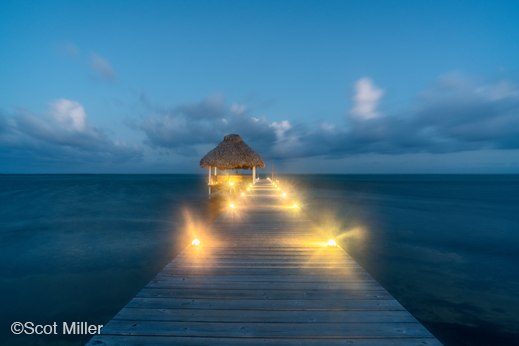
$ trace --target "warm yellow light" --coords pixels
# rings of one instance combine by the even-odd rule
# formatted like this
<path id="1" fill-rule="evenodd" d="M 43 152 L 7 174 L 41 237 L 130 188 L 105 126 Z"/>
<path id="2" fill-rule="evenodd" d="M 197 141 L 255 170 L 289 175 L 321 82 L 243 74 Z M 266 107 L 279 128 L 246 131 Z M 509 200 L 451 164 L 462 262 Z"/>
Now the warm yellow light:
<path id="1" fill-rule="evenodd" d="M 286 193 L 283 193 L 282 196 L 286 197 Z"/>
<path id="2" fill-rule="evenodd" d="M 198 246 L 200 243 L 201 242 L 197 239 L 195 239 L 192 241 L 192 245 Z"/>
<path id="3" fill-rule="evenodd" d="M 231 187 L 233 184 L 231 181 L 230 183 Z"/>
<path id="4" fill-rule="evenodd" d="M 243 196 L 244 196 L 244 193 L 240 194 Z"/>
<path id="5" fill-rule="evenodd" d="M 248 187 L 247 190 L 250 190 Z"/>
<path id="6" fill-rule="evenodd" d="M 329 239 L 327 245 L 330 246 L 337 246 L 336 242 L 332 239 Z"/>
<path id="7" fill-rule="evenodd" d="M 251 187 L 252 187 L 252 183 L 251 185 L 248 186 Z"/>
<path id="8" fill-rule="evenodd" d="M 234 208 L 234 204 L 230 204 L 230 207 L 233 208 Z"/>
<path id="9" fill-rule="evenodd" d="M 295 203 L 293 207 L 296 208 L 297 208 L 297 205 Z"/>
<path id="10" fill-rule="evenodd" d="M 277 188 L 277 190 L 280 190 L 280 188 Z"/>

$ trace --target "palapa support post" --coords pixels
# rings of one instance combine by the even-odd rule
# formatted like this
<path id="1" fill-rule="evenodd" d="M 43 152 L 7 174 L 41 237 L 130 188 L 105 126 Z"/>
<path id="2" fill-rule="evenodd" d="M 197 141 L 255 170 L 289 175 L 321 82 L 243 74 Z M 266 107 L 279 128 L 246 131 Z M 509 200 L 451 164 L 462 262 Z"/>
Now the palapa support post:
<path id="1" fill-rule="evenodd" d="M 255 172 L 256 174 L 256 168 L 254 165 L 252 175 L 253 185 L 255 185 L 256 181 Z"/>
<path id="2" fill-rule="evenodd" d="M 209 197 L 211 194 L 211 167 L 209 167 L 208 170 L 209 175 L 208 176 L 208 183 Z"/>

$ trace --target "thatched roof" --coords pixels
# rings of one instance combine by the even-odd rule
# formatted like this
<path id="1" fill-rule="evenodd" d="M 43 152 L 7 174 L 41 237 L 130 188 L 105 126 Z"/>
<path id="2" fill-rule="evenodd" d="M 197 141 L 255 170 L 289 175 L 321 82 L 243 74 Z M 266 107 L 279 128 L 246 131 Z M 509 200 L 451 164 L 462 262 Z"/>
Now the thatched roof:
<path id="1" fill-rule="evenodd" d="M 265 164 L 260 155 L 253 151 L 242 139 L 239 135 L 233 134 L 229 134 L 224 137 L 224 141 L 220 143 L 217 147 L 204 156 L 200 162 L 200 166 L 208 168 L 211 167 L 217 167 L 222 170 L 235 169 L 246 169 L 258 166 L 259 168 L 264 168 Z"/>

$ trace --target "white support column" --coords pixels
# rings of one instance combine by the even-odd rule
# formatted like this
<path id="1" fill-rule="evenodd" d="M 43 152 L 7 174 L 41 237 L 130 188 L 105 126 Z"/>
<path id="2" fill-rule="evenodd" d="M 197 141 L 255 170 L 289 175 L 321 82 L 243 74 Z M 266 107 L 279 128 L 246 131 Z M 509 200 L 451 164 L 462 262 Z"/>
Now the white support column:
<path id="1" fill-rule="evenodd" d="M 256 182 L 256 167 L 253 167 L 252 178 L 253 176 L 253 186 Z"/>
<path id="2" fill-rule="evenodd" d="M 208 185 L 209 196 L 211 193 L 211 185 L 210 187 L 211 181 L 211 167 L 209 167 L 208 170 L 208 184 L 209 186 Z"/>

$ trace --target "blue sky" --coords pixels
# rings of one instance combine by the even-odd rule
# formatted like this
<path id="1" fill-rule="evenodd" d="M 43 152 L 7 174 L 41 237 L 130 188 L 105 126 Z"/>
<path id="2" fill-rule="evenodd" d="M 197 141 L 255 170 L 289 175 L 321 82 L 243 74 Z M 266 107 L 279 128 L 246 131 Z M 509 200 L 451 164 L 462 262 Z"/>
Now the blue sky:
<path id="1" fill-rule="evenodd" d="M 34 1 L 1 1 L 0 10 L 0 173 L 203 173 L 198 160 L 230 133 L 237 133 L 265 159 L 268 168 L 273 163 L 283 172 L 318 173 L 519 173 L 519 20 L 519 2 L 510 1 L 197 1 Z"/>

